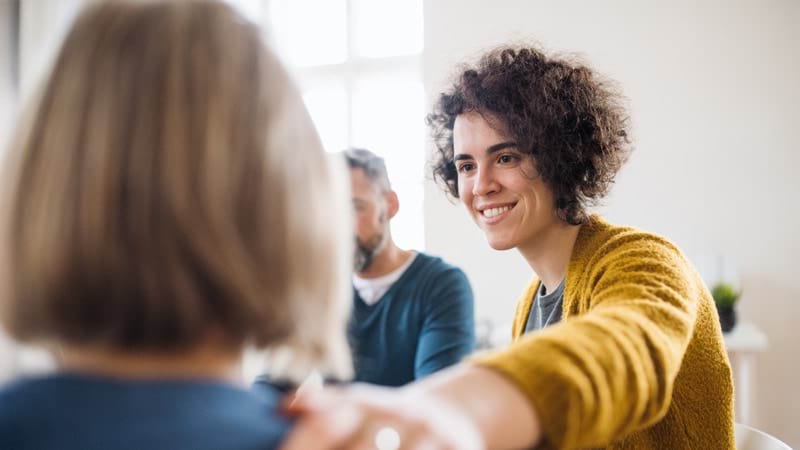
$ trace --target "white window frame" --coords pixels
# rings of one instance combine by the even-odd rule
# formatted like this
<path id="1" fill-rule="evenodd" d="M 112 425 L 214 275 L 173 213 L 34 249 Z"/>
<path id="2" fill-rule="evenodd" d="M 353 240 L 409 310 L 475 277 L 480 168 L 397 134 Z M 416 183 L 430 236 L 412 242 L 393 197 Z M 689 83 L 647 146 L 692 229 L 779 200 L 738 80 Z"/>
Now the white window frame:
<path id="1" fill-rule="evenodd" d="M 345 109 L 347 115 L 346 146 L 351 147 L 360 145 L 354 139 L 355 133 L 354 100 L 358 79 L 384 74 L 399 75 L 418 82 L 423 86 L 423 48 L 417 53 L 412 54 L 378 57 L 364 57 L 357 54 L 355 33 L 356 17 L 354 9 L 356 3 L 352 0 L 345 0 L 346 14 L 346 57 L 341 63 L 305 66 L 289 66 L 301 92 L 305 94 L 309 87 L 316 86 L 331 82 L 344 84 L 346 102 Z M 419 210 L 419 216 L 414 225 L 415 231 L 409 236 L 410 242 L 398 242 L 403 245 L 421 250 L 425 250 L 424 218 L 421 205 L 424 200 L 424 188 L 420 187 L 419 194 L 419 198 L 400 198 L 401 203 L 411 206 L 403 211 Z M 270 0 L 263 0 L 261 23 L 266 24 L 264 38 L 274 46 L 276 41 L 270 30 Z M 420 180 L 420 186 L 424 183 L 425 148 L 423 139 L 420 150 L 419 172 L 412 175 Z M 398 178 L 389 166 L 390 177 L 394 180 Z M 419 111 L 421 122 L 425 111 Z M 381 149 L 369 148 L 379 153 Z M 326 149 L 333 152 L 342 149 Z M 418 201 L 420 205 L 414 205 L 414 200 Z"/>

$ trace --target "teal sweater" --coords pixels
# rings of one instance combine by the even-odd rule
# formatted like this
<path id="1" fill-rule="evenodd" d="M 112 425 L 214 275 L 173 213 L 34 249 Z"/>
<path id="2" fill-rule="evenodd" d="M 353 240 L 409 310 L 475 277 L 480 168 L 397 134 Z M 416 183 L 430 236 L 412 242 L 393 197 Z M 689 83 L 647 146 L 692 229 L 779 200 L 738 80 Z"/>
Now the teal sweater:
<path id="1" fill-rule="evenodd" d="M 399 386 L 458 362 L 474 349 L 474 328 L 473 295 L 466 277 L 461 270 L 444 262 L 439 258 L 419 253 L 414 261 L 376 304 L 370 306 L 365 303 L 354 289 L 354 304 L 353 313 L 348 329 L 348 336 L 353 353 L 356 381 L 389 386 Z"/>

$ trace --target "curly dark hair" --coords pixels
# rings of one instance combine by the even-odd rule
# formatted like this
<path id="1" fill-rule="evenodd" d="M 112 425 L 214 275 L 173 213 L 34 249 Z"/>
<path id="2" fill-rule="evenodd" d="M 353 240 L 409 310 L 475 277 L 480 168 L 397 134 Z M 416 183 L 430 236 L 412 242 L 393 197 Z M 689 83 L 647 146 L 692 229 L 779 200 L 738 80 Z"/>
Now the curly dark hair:
<path id="1" fill-rule="evenodd" d="M 500 47 L 484 55 L 474 67 L 465 66 L 449 92 L 443 93 L 426 119 L 437 149 L 432 164 L 433 176 L 452 197 L 458 198 L 457 172 L 454 163 L 453 130 L 456 116 L 469 112 L 477 112 L 500 123 L 505 133 L 516 142 L 519 151 L 532 157 L 542 179 L 554 192 L 558 218 L 576 226 L 587 219 L 587 208 L 598 203 L 608 192 L 617 172 L 627 159 L 631 149 L 628 128 L 629 120 L 623 104 L 623 99 L 611 82 L 600 79 L 590 68 L 567 57 L 548 56 L 540 49 L 528 47 Z"/>

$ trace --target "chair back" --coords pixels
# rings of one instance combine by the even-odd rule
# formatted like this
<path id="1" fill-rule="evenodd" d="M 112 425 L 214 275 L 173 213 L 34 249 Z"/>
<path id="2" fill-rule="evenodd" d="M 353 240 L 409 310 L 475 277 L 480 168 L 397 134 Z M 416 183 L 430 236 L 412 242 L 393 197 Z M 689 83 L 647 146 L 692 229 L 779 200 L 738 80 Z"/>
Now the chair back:
<path id="1" fill-rule="evenodd" d="M 737 450 L 792 450 L 792 448 L 780 440 L 764 432 L 743 424 L 735 423 L 735 437 Z"/>

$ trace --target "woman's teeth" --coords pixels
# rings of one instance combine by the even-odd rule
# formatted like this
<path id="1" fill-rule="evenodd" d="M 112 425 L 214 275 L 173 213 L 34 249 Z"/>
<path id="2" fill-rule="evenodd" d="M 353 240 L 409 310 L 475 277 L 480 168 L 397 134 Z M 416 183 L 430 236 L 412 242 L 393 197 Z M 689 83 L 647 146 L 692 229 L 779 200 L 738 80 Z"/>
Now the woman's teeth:
<path id="1" fill-rule="evenodd" d="M 514 206 L 502 206 L 504 207 L 485 209 L 487 210 L 483 210 L 482 214 L 487 218 L 492 218 L 499 215 L 504 213 L 510 210 Z"/>

